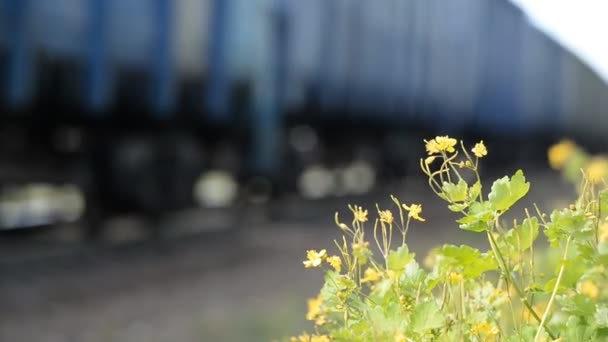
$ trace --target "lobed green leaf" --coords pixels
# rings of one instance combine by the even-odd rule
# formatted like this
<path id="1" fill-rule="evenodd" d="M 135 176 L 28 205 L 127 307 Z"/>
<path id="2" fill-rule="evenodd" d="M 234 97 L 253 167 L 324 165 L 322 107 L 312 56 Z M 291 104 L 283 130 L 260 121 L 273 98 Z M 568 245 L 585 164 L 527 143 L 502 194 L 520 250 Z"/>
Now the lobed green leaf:
<path id="1" fill-rule="evenodd" d="M 510 179 L 506 176 L 495 181 L 492 186 L 490 194 L 488 196 L 492 209 L 499 211 L 506 211 L 519 200 L 525 196 L 529 190 L 530 186 L 529 182 L 526 181 L 522 170 L 518 170 Z"/>
<path id="2" fill-rule="evenodd" d="M 441 328 L 445 323 L 445 318 L 444 314 L 440 309 L 435 302 L 427 301 L 417 305 L 411 316 L 409 327 L 409 330 L 419 334 L 421 334 L 430 330 Z"/>

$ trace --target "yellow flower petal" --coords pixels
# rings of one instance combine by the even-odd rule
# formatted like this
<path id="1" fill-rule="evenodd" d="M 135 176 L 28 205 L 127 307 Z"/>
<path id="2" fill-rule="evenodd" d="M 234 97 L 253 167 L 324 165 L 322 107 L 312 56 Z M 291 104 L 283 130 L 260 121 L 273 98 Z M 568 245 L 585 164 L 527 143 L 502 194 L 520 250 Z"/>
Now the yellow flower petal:
<path id="1" fill-rule="evenodd" d="M 600 157 L 593 157 L 589 162 L 586 167 L 585 171 L 587 176 L 591 182 L 597 184 L 601 183 L 603 179 L 608 179 L 608 160 L 604 158 Z"/>
<path id="2" fill-rule="evenodd" d="M 421 214 L 422 210 L 422 206 L 419 204 L 412 204 L 409 206 L 405 205 L 407 204 L 402 204 L 402 206 L 407 212 L 408 210 L 408 217 L 424 222 L 426 220 L 420 216 L 419 215 Z"/>
<path id="3" fill-rule="evenodd" d="M 454 272 L 451 272 L 449 275 L 449 279 L 451 283 L 456 284 L 462 281 L 463 279 L 463 278 L 462 274 Z"/>
<path id="4" fill-rule="evenodd" d="M 589 280 L 585 280 L 579 284 L 578 289 L 580 293 L 592 299 L 597 299 L 599 295 L 599 291 L 598 287 L 593 281 Z"/>
<path id="5" fill-rule="evenodd" d="M 481 158 L 487 155 L 487 149 L 483 141 L 480 141 L 480 142 L 476 144 L 472 150 L 472 151 L 476 157 Z"/>
<path id="6" fill-rule="evenodd" d="M 370 282 L 370 283 L 378 281 L 381 278 L 379 273 L 374 269 L 375 268 L 370 267 L 365 270 L 363 279 L 362 277 L 361 279 L 361 283 L 366 283 Z"/>
<path id="7" fill-rule="evenodd" d="M 324 249 L 318 252 L 314 250 L 308 250 L 307 253 L 307 260 L 303 261 L 305 268 L 310 268 L 317 267 L 321 265 L 323 260 L 327 257 L 327 251 Z"/>
<path id="8" fill-rule="evenodd" d="M 379 211 L 380 221 L 389 224 L 393 224 L 394 220 L 394 218 L 392 212 L 389 210 L 381 210 Z"/>
<path id="9" fill-rule="evenodd" d="M 368 210 L 364 210 L 361 206 L 354 205 L 356 206 L 350 206 L 349 204 L 349 208 L 353 214 L 355 223 L 356 222 L 363 223 L 367 221 L 368 221 L 367 214 L 368 216 Z"/>
<path id="10" fill-rule="evenodd" d="M 334 268 L 336 272 L 340 272 L 341 270 L 342 262 L 339 256 L 331 256 L 326 259 L 327 262 Z"/>
<path id="11" fill-rule="evenodd" d="M 308 309 L 306 316 L 307 321 L 308 320 L 312 320 L 312 321 L 316 320 L 321 313 L 321 306 L 323 302 L 321 295 L 320 294 L 315 298 L 313 298 L 309 299 L 307 303 Z"/>
<path id="12" fill-rule="evenodd" d="M 442 152 L 446 152 L 451 153 L 455 152 L 455 147 L 457 143 L 457 140 L 449 137 L 450 136 L 438 136 L 433 139 L 429 141 L 424 140 L 426 144 L 425 147 L 429 155 L 430 155 Z"/>
<path id="13" fill-rule="evenodd" d="M 553 169 L 561 169 L 565 164 L 569 157 L 576 151 L 577 147 L 571 140 L 566 139 L 550 147 L 548 151 L 548 158 L 550 165 Z"/>

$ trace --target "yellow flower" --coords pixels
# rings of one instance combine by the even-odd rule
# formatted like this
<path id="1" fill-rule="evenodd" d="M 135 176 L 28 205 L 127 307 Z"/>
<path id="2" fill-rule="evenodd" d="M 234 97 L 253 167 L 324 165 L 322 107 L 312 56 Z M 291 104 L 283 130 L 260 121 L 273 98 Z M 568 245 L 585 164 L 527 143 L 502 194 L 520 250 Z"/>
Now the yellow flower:
<path id="1" fill-rule="evenodd" d="M 304 333 L 299 336 L 295 337 L 291 337 L 290 342 L 329 342 L 331 341 L 327 335 L 309 335 L 306 333 Z"/>
<path id="2" fill-rule="evenodd" d="M 350 206 L 349 204 L 349 209 L 353 212 L 354 220 L 355 221 L 361 223 L 363 223 L 367 221 L 368 210 L 362 210 L 364 209 L 360 206 L 354 205 L 356 206 Z"/>
<path id="3" fill-rule="evenodd" d="M 365 270 L 364 275 L 364 276 L 365 277 L 361 278 L 361 283 L 374 282 L 378 281 L 380 278 L 380 273 L 379 273 L 373 268 L 369 267 Z"/>
<path id="4" fill-rule="evenodd" d="M 325 249 L 322 250 L 318 252 L 314 250 L 308 250 L 307 253 L 307 260 L 303 261 L 305 268 L 311 268 L 320 266 L 322 262 L 326 257 L 327 253 Z"/>
<path id="5" fill-rule="evenodd" d="M 480 142 L 476 144 L 472 150 L 472 151 L 476 157 L 481 158 L 487 155 L 487 149 L 483 141 L 480 141 Z"/>
<path id="6" fill-rule="evenodd" d="M 543 314 L 547 308 L 548 302 L 544 301 L 540 301 L 532 306 L 532 308 L 537 315 L 537 316 L 542 317 Z M 532 315 L 528 309 L 524 307 L 525 308 L 522 308 L 523 313 L 522 316 L 524 321 L 528 323 L 536 322 L 536 318 Z M 513 297 L 518 295 L 514 293 L 510 295 Z"/>
<path id="7" fill-rule="evenodd" d="M 328 336 L 324 335 L 313 335 L 310 340 L 310 342 L 330 342 L 330 340 Z"/>
<path id="8" fill-rule="evenodd" d="M 597 286 L 593 281 L 589 280 L 585 280 L 579 284 L 578 289 L 580 293 L 592 299 L 597 299 L 599 294 L 599 290 Z"/>
<path id="9" fill-rule="evenodd" d="M 379 213 L 380 219 L 381 221 L 390 225 L 391 224 L 394 222 L 394 218 L 392 212 L 389 210 L 380 210 Z"/>
<path id="10" fill-rule="evenodd" d="M 304 333 L 296 337 L 291 337 L 290 342 L 310 342 L 310 335 L 306 334 L 308 333 Z"/>
<path id="11" fill-rule="evenodd" d="M 327 262 L 334 268 L 336 272 L 340 272 L 342 263 L 340 257 L 338 256 L 331 256 L 326 259 Z"/>
<path id="12" fill-rule="evenodd" d="M 451 283 L 456 284 L 462 281 L 463 277 L 462 274 L 454 272 L 451 272 L 449 275 L 449 279 Z"/>
<path id="13" fill-rule="evenodd" d="M 429 164 L 433 163 L 436 158 L 436 156 L 429 156 L 431 157 L 427 157 L 424 161 L 424 163 L 427 165 L 431 165 Z"/>
<path id="14" fill-rule="evenodd" d="M 561 169 L 565 164 L 569 157 L 576 151 L 577 147 L 574 143 L 570 140 L 565 139 L 554 145 L 549 148 L 548 153 L 548 157 L 550 166 L 554 169 Z"/>
<path id="15" fill-rule="evenodd" d="M 422 206 L 419 204 L 412 204 L 409 206 L 402 204 L 403 208 L 407 211 L 409 212 L 407 217 L 413 218 L 422 222 L 426 221 L 425 220 L 425 219 L 419 216 L 422 211 Z"/>
<path id="16" fill-rule="evenodd" d="M 437 248 L 432 248 L 429 252 L 425 257 L 423 261 L 424 266 L 430 269 L 435 268 L 433 267 L 437 264 L 438 258 Z"/>
<path id="17" fill-rule="evenodd" d="M 394 342 L 407 342 L 408 340 L 403 333 L 399 332 L 395 334 L 394 338 Z"/>
<path id="18" fill-rule="evenodd" d="M 470 330 L 471 333 L 477 335 L 497 335 L 499 332 L 499 330 L 495 325 L 487 323 L 488 322 L 485 322 L 474 325 Z"/>
<path id="19" fill-rule="evenodd" d="M 451 153 L 455 152 L 455 145 L 457 144 L 457 140 L 449 137 L 450 136 L 438 136 L 433 139 L 429 141 L 425 141 L 426 145 L 426 149 L 429 155 L 442 152 L 447 152 Z"/>
<path id="20" fill-rule="evenodd" d="M 321 295 L 320 294 L 315 298 L 310 298 L 307 302 L 308 310 L 306 315 L 306 319 L 309 320 L 316 320 L 317 318 L 321 313 L 321 306 L 323 302 Z"/>
<path id="21" fill-rule="evenodd" d="M 353 254 L 355 254 L 358 252 L 360 252 L 368 249 L 369 247 L 369 242 L 365 241 L 360 242 L 354 243 L 352 244 Z"/>
<path id="22" fill-rule="evenodd" d="M 598 184 L 602 182 L 602 180 L 608 176 L 608 160 L 604 158 L 600 157 L 593 157 L 589 162 L 586 167 L 586 174 L 589 179 L 592 183 Z"/>

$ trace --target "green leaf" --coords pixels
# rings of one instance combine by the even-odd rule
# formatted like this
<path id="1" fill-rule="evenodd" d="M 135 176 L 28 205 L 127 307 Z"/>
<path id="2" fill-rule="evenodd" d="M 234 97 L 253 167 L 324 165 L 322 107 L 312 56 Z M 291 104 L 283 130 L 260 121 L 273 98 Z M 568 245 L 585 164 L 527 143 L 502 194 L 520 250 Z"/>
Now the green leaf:
<path id="1" fill-rule="evenodd" d="M 429 330 L 440 328 L 445 324 L 445 318 L 443 312 L 441 312 L 438 305 L 431 301 L 427 301 L 429 302 L 424 302 L 417 305 L 412 314 L 409 326 L 410 330 L 416 333 L 421 334 Z"/>
<path id="2" fill-rule="evenodd" d="M 495 181 L 492 186 L 490 194 L 487 196 L 493 209 L 499 211 L 506 211 L 519 200 L 525 196 L 529 190 L 530 186 L 529 182 L 526 182 L 523 172 L 519 169 L 510 179 L 506 176 Z"/>
<path id="3" fill-rule="evenodd" d="M 446 272 L 455 269 L 462 269 L 462 273 L 465 278 L 474 278 L 478 277 L 483 273 L 491 270 L 495 270 L 497 266 L 495 261 L 491 254 L 487 253 L 481 253 L 479 250 L 466 245 L 457 246 L 451 245 L 445 245 L 437 252 L 444 257 L 440 265 L 444 268 Z"/>
<path id="4" fill-rule="evenodd" d="M 588 325 L 583 323 L 578 317 L 570 316 L 566 324 L 566 328 L 563 335 L 565 341 L 591 341 L 595 340 L 594 336 L 594 329 Z"/>
<path id="5" fill-rule="evenodd" d="M 504 240 L 508 245 L 512 251 L 518 254 L 521 251 L 525 251 L 529 249 L 532 245 L 538 236 L 539 232 L 539 223 L 537 217 L 533 217 L 529 219 L 526 218 L 521 225 L 514 228 L 508 231 L 505 235 Z"/>
<path id="6" fill-rule="evenodd" d="M 320 294 L 322 298 L 324 303 L 329 306 L 334 306 L 340 304 L 340 300 L 338 298 L 338 293 L 340 292 L 350 294 L 357 287 L 356 283 L 349 277 L 345 275 L 341 275 L 336 272 L 332 271 L 327 271 L 324 278 L 324 284 L 321 289 Z"/>
<path id="7" fill-rule="evenodd" d="M 468 188 L 468 184 L 463 180 L 461 178 L 457 184 L 446 182 L 443 183 L 442 189 L 448 201 L 452 202 L 461 202 L 467 199 Z"/>
<path id="8" fill-rule="evenodd" d="M 475 202 L 470 205 L 466 216 L 456 221 L 461 224 L 459 225 L 460 229 L 477 232 L 482 232 L 488 229 L 488 223 L 494 219 L 494 212 L 490 206 L 489 202 L 478 203 L 480 202 Z"/>
<path id="9" fill-rule="evenodd" d="M 448 209 L 452 211 L 453 212 L 461 212 L 466 209 L 469 205 L 468 203 L 456 203 L 448 205 Z"/>
<path id="10" fill-rule="evenodd" d="M 489 227 L 488 223 L 480 221 L 471 223 L 465 224 L 458 225 L 460 229 L 468 231 L 477 232 L 477 233 L 486 231 Z"/>
<path id="11" fill-rule="evenodd" d="M 399 284 L 402 290 L 406 290 L 417 291 L 420 285 L 425 283 L 426 277 L 426 273 L 419 265 L 414 259 L 405 266 L 404 272 L 399 279 Z"/>
<path id="12" fill-rule="evenodd" d="M 454 245 L 445 245 L 438 250 L 438 254 L 443 256 L 454 260 L 456 264 L 462 264 L 463 266 L 472 262 L 479 257 L 481 253 L 478 249 L 465 245 L 456 246 Z"/>
<path id="13" fill-rule="evenodd" d="M 602 305 L 597 308 L 594 318 L 595 318 L 595 323 L 598 327 L 603 328 L 608 328 L 608 308 L 606 305 Z"/>
<path id="14" fill-rule="evenodd" d="M 480 257 L 466 267 L 463 272 L 463 277 L 473 279 L 478 277 L 482 274 L 488 271 L 495 270 L 497 269 L 497 265 L 492 255 L 488 253 L 482 253 Z"/>
<path id="15" fill-rule="evenodd" d="M 608 255 L 608 241 L 600 241 L 598 245 L 598 252 L 601 256 L 605 256 Z"/>
<path id="16" fill-rule="evenodd" d="M 369 321 L 360 321 L 356 322 L 351 322 L 348 327 L 342 327 L 333 329 L 331 333 L 333 341 L 337 341 L 362 342 L 368 341 L 373 338 L 370 334 L 370 332 L 373 331 Z"/>
<path id="17" fill-rule="evenodd" d="M 535 336 L 538 329 L 536 326 L 526 325 L 517 329 L 512 331 L 512 333 L 505 336 L 505 341 L 508 342 L 534 341 Z"/>
<path id="18" fill-rule="evenodd" d="M 478 181 L 477 180 L 469 189 L 469 193 L 468 195 L 470 200 L 475 200 L 481 193 L 481 189 L 482 187 L 480 182 Z"/>
<path id="19" fill-rule="evenodd" d="M 580 257 L 585 260 L 592 260 L 595 256 L 596 251 L 593 247 L 585 243 L 577 243 L 576 246 L 577 252 Z M 601 246 L 602 242 L 600 242 Z M 600 248 L 600 252 L 601 254 L 601 250 Z"/>
<path id="20" fill-rule="evenodd" d="M 592 300 L 585 296 L 580 294 L 576 294 L 572 296 L 563 295 L 555 297 L 565 313 L 572 314 L 578 316 L 582 316 L 591 317 L 595 314 L 596 310 L 595 304 L 592 301 Z"/>
<path id="21" fill-rule="evenodd" d="M 584 210 L 572 209 L 567 208 L 562 210 L 554 210 L 550 217 L 550 222 L 547 224 L 544 232 L 552 246 L 556 246 L 559 242 L 569 236 L 573 236 L 581 238 L 586 236 L 590 236 L 593 231 L 593 222 L 585 216 Z"/>
<path id="22" fill-rule="evenodd" d="M 566 260 L 564 264 L 565 266 L 560 285 L 560 292 L 564 291 L 570 287 L 574 287 L 586 270 L 586 267 L 584 267 L 584 261 L 578 256 L 574 256 Z M 559 275 L 560 266 L 556 265 L 554 272 L 555 276 Z"/>
<path id="23" fill-rule="evenodd" d="M 374 301 L 380 301 L 384 300 L 387 295 L 388 294 L 392 294 L 391 290 L 393 285 L 393 281 L 389 279 L 382 279 L 382 280 L 375 284 L 370 295 L 374 298 Z"/>
<path id="24" fill-rule="evenodd" d="M 370 305 L 367 312 L 370 322 L 373 327 L 374 334 L 377 338 L 384 337 L 382 340 L 389 336 L 385 336 L 401 327 L 402 320 L 399 313 L 399 304 L 395 301 L 391 303 L 386 303 L 383 305 Z M 380 335 L 376 334 L 380 333 Z"/>
<path id="25" fill-rule="evenodd" d="M 391 271 L 399 272 L 403 271 L 405 267 L 410 261 L 414 260 L 415 254 L 409 252 L 407 245 L 403 245 L 396 250 L 390 251 L 388 257 L 387 261 L 388 265 L 388 269 L 393 270 Z"/>

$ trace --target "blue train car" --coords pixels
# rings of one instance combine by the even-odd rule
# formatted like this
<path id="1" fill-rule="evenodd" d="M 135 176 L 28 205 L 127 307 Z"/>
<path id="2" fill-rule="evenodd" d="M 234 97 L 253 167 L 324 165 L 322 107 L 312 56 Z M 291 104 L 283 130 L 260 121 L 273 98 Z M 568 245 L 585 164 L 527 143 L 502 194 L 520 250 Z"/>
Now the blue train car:
<path id="1" fill-rule="evenodd" d="M 118 197 L 149 211 L 187 205 L 198 176 L 210 170 L 224 170 L 240 183 L 261 176 L 285 179 L 293 186 L 311 165 L 318 168 L 329 145 L 340 145 L 338 156 L 343 154 L 348 136 L 356 131 L 362 141 L 395 143 L 396 130 L 423 127 L 433 130 L 482 132 L 519 139 L 540 135 L 570 135 L 603 141 L 607 131 L 608 85 L 575 56 L 534 27 L 520 9 L 508 0 L 304 0 L 47 0 L 0 0 L 0 129 L 4 135 L 0 149 L 7 155 L 39 153 L 69 160 L 93 195 L 105 194 L 104 203 Z M 341 167 L 341 172 L 363 160 L 380 166 L 394 148 L 371 152 L 359 142 Z M 375 170 L 357 171 L 373 176 Z M 176 168 L 162 168 L 168 162 Z"/>

